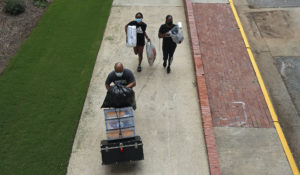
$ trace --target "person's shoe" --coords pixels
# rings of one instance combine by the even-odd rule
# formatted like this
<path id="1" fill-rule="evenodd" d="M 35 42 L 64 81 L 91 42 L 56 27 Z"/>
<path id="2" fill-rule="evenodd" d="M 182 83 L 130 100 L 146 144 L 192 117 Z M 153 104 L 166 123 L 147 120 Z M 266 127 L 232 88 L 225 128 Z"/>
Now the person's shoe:
<path id="1" fill-rule="evenodd" d="M 166 66 L 167 62 L 168 61 L 164 60 L 163 65 L 164 69 Z"/>
<path id="2" fill-rule="evenodd" d="M 171 70 L 169 65 L 167 68 L 167 73 L 170 73 Z"/>
<path id="3" fill-rule="evenodd" d="M 142 67 L 139 65 L 137 68 L 137 72 L 141 72 L 142 71 Z"/>

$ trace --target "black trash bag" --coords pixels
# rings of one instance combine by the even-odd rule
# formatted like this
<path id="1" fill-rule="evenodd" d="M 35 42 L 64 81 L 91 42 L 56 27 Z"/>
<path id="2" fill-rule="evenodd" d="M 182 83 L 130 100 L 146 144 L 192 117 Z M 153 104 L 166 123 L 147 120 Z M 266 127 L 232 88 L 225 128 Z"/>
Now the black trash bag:
<path id="1" fill-rule="evenodd" d="M 116 86 L 111 86 L 109 90 L 108 90 L 104 101 L 101 107 L 102 108 L 115 108 L 130 107 L 130 105 L 134 109 L 136 108 L 135 95 L 134 91 L 130 88 L 125 87 L 120 85 L 114 85 Z"/>

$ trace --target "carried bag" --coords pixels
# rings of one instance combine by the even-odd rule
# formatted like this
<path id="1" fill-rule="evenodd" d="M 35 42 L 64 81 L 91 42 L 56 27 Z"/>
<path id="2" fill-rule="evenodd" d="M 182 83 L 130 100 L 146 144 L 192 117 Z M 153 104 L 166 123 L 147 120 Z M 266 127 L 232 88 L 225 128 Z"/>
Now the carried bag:
<path id="1" fill-rule="evenodd" d="M 156 51 L 155 47 L 152 43 L 151 41 L 149 42 L 147 42 L 146 45 L 146 50 L 148 62 L 150 66 L 153 65 L 154 62 L 156 57 Z"/>
<path id="2" fill-rule="evenodd" d="M 173 42 L 177 43 L 181 43 L 182 42 L 184 38 L 182 29 L 177 26 L 173 27 L 170 31 L 170 35 L 173 41 Z"/>
<path id="3" fill-rule="evenodd" d="M 137 37 L 136 26 L 128 26 L 127 29 L 127 41 L 126 46 L 129 47 L 136 47 L 137 43 Z"/>

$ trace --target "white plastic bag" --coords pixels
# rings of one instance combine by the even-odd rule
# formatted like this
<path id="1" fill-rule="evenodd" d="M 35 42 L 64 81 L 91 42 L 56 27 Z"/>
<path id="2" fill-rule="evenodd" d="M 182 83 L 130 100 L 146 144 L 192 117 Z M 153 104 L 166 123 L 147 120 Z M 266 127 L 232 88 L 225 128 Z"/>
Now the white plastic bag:
<path id="1" fill-rule="evenodd" d="M 136 26 L 128 26 L 127 31 L 127 41 L 126 46 L 129 47 L 136 47 L 137 41 L 137 37 Z"/>
<path id="2" fill-rule="evenodd" d="M 170 33 L 171 39 L 172 37 L 173 42 L 177 43 L 181 43 L 182 42 L 184 38 L 182 28 L 178 27 L 180 26 L 176 26 L 172 28 L 169 33 Z"/>
<path id="3" fill-rule="evenodd" d="M 156 51 L 155 46 L 150 42 L 152 41 L 146 43 L 146 50 L 148 62 L 150 66 L 152 66 L 155 60 L 156 56 Z"/>

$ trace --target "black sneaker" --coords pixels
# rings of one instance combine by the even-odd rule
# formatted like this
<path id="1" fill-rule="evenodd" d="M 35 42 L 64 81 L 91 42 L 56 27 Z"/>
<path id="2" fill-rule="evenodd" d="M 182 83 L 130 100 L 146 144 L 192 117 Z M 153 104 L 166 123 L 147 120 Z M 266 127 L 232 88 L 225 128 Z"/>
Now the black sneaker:
<path id="1" fill-rule="evenodd" d="M 166 66 L 167 62 L 168 61 L 164 60 L 163 65 L 164 69 Z"/>
<path id="2" fill-rule="evenodd" d="M 142 71 L 142 67 L 140 66 L 137 67 L 137 72 L 141 72 Z"/>
<path id="3" fill-rule="evenodd" d="M 167 68 L 167 73 L 170 73 L 171 70 L 169 65 Z"/>

